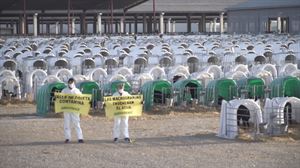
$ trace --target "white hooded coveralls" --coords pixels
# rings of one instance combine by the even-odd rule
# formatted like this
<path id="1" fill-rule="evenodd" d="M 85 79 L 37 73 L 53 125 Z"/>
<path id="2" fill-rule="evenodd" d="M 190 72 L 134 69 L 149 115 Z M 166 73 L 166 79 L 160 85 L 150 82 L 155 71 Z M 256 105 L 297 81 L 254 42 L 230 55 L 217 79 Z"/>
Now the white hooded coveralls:
<path id="1" fill-rule="evenodd" d="M 114 138 L 119 138 L 120 136 L 120 130 L 121 132 L 123 137 L 125 138 L 129 138 L 128 123 L 128 121 L 129 117 L 127 116 L 115 116 L 114 119 L 113 137 Z M 131 95 L 127 92 L 123 90 L 122 91 L 118 91 L 113 94 L 113 96 L 129 96 Z"/>
<path id="2" fill-rule="evenodd" d="M 79 113 L 69 112 L 64 112 L 64 131 L 65 139 L 71 139 L 71 130 L 70 123 L 72 122 L 77 134 L 77 138 L 79 139 L 83 139 L 82 128 L 81 130 L 80 123 L 80 115 Z M 73 89 L 71 89 L 68 87 L 64 89 L 63 88 L 62 93 L 69 94 L 82 94 L 79 89 L 78 90 L 75 86 Z"/>

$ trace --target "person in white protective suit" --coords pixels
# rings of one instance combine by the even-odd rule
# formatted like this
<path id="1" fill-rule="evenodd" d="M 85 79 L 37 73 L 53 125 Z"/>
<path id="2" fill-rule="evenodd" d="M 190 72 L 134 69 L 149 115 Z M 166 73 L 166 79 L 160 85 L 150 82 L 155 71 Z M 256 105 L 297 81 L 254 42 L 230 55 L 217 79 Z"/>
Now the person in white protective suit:
<path id="1" fill-rule="evenodd" d="M 74 126 L 77 133 L 78 143 L 84 143 L 83 138 L 82 130 L 80 124 L 80 115 L 79 113 L 69 112 L 64 112 L 64 127 L 65 143 L 66 143 L 70 142 L 71 138 L 71 126 L 70 128 L 71 121 Z M 72 78 L 71 77 L 68 81 L 68 87 L 64 88 L 61 93 L 68 94 L 82 94 L 80 90 L 76 88 L 75 84 L 75 80 Z"/>
<path id="2" fill-rule="evenodd" d="M 114 142 L 117 143 L 120 137 L 120 132 L 121 132 L 125 142 L 130 143 L 132 142 L 130 138 L 129 137 L 128 124 L 129 116 L 116 116 L 114 117 L 114 121 L 113 134 Z M 130 96 L 130 94 L 126 91 L 124 89 L 124 83 L 120 83 L 117 88 L 118 90 L 112 95 L 115 96 Z"/>

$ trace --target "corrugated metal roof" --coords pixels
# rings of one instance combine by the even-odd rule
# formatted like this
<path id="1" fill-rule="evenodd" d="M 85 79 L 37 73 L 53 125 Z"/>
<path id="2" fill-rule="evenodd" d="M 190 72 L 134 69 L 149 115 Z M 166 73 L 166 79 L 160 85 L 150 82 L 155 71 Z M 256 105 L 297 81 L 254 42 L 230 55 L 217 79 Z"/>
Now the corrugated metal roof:
<path id="1" fill-rule="evenodd" d="M 247 2 L 243 2 L 233 6 L 230 7 L 226 10 L 233 10 L 250 9 L 258 9 L 271 8 L 275 8 L 292 7 L 300 7 L 300 0 L 248 0 Z"/>
<path id="2" fill-rule="evenodd" d="M 239 3 L 247 1 L 248 0 L 156 0 L 155 3 L 155 7 L 157 12 L 164 12 L 169 13 L 173 12 L 177 13 L 190 12 L 195 12 L 199 13 L 206 12 L 220 12 L 225 11 L 225 9 L 233 5 L 235 5 Z M 133 13 L 148 13 L 153 11 L 153 0 L 149 0 L 149 1 L 143 3 L 128 10 L 128 12 Z"/>
<path id="3" fill-rule="evenodd" d="M 68 7 L 68 0 L 26 0 L 26 10 L 66 10 Z M 72 0 L 70 1 L 71 5 L 71 9 L 74 10 L 80 9 L 85 10 L 94 9 L 103 10 L 107 9 L 108 11 L 110 8 L 111 0 Z M 24 1 L 22 0 L 0 0 L 0 11 L 3 10 L 23 10 Z M 113 5 L 114 9 L 118 9 L 129 8 L 133 6 L 142 2 L 146 1 L 148 0 L 113 0 Z"/>

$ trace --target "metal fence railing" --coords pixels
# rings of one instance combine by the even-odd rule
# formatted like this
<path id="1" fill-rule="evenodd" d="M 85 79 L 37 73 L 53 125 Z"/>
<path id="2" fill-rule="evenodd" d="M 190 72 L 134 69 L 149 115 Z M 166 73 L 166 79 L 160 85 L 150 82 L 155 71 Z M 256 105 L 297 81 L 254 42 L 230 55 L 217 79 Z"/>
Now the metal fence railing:
<path id="1" fill-rule="evenodd" d="M 166 87 L 162 88 L 158 90 L 154 90 L 153 100 L 153 104 L 156 105 L 165 105 L 167 102 L 167 98 L 169 101 L 172 96 L 172 89 L 170 88 L 164 88 Z"/>
<path id="2" fill-rule="evenodd" d="M 266 96 L 266 86 L 264 85 L 256 85 L 250 86 L 252 85 L 248 85 L 244 86 L 238 86 L 237 89 L 237 96 L 238 98 L 247 99 L 256 99 L 254 100 L 260 99 L 264 99 Z"/>
<path id="3" fill-rule="evenodd" d="M 294 125 L 297 124 L 296 117 L 298 114 L 300 117 L 300 108 L 298 107 L 292 107 L 292 104 L 288 102 L 284 106 L 280 107 L 271 105 L 273 106 L 264 109 L 264 115 L 263 113 L 264 122 L 266 125 L 265 129 L 265 133 L 269 135 L 283 135 L 288 133 L 289 127 Z"/>

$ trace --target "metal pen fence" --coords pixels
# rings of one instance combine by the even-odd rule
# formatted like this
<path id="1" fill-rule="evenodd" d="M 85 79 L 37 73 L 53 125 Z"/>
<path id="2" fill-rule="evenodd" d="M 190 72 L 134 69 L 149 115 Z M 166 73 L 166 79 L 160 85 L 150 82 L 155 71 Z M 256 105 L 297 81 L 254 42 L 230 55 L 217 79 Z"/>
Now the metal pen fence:
<path id="1" fill-rule="evenodd" d="M 186 87 L 182 88 L 173 88 L 172 95 L 173 100 L 174 104 L 174 106 L 178 106 L 182 105 L 187 106 L 192 106 L 199 103 L 200 101 L 200 88 L 196 87 Z"/>
<path id="2" fill-rule="evenodd" d="M 164 88 L 154 90 L 153 100 L 153 104 L 154 106 L 157 105 L 168 105 L 165 103 L 170 103 L 170 99 L 173 97 L 172 94 L 172 88 L 162 87 Z"/>
<path id="3" fill-rule="evenodd" d="M 300 116 L 300 107 L 293 107 L 291 103 L 287 102 L 284 106 L 278 106 L 273 104 L 269 107 L 265 108 L 263 112 L 263 116 L 265 127 L 265 133 L 269 135 L 284 135 L 288 134 L 289 128 L 296 124 L 298 124 L 297 119 L 299 120 L 297 116 Z"/>
<path id="4" fill-rule="evenodd" d="M 262 99 L 266 98 L 266 94 L 267 90 L 265 89 L 268 88 L 264 85 L 248 85 L 244 86 L 238 86 L 237 89 L 237 94 L 238 92 L 237 96 L 238 98 L 247 99 L 253 99 L 257 100 L 258 99 Z"/>
<path id="5" fill-rule="evenodd" d="M 237 86 L 230 86 L 228 87 L 223 88 L 215 87 L 207 87 L 205 90 L 205 98 L 204 103 L 205 105 L 210 107 L 217 106 L 221 106 L 222 100 L 224 100 L 229 101 L 235 99 L 233 98 L 237 98 L 238 88 Z"/>
<path id="6" fill-rule="evenodd" d="M 112 93 L 107 94 L 109 93 L 106 93 L 106 92 L 104 88 L 105 83 L 103 82 L 105 82 L 103 78 L 102 80 L 97 81 L 97 85 L 98 84 L 100 89 L 99 92 L 99 97 L 100 97 L 98 101 L 97 99 L 97 109 L 94 109 L 95 113 L 96 111 L 100 111 L 103 107 L 104 96 L 108 95 L 112 95 Z M 111 92 L 111 90 L 109 91 Z"/>

